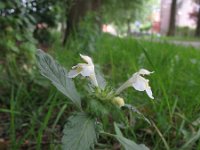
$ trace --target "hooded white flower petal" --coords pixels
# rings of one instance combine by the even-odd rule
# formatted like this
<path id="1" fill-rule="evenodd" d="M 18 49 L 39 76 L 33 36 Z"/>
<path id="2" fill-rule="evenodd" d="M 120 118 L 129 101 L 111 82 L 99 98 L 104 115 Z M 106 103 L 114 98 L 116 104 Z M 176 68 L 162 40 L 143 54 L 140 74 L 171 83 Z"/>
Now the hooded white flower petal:
<path id="1" fill-rule="evenodd" d="M 149 80 L 144 78 L 145 77 L 140 76 L 143 75 L 148 75 L 154 72 L 151 72 L 145 69 L 140 69 L 138 72 L 134 73 L 132 77 L 116 90 L 116 94 L 118 94 L 122 91 L 128 87 L 133 86 L 136 90 L 141 91 L 146 91 L 147 94 L 150 98 L 154 99 L 153 95 L 152 97 L 152 92 L 150 87 L 149 84 Z"/>
<path id="2" fill-rule="evenodd" d="M 80 57 L 86 62 L 91 65 L 93 65 L 92 59 L 88 56 L 80 54 Z"/>
<path id="3" fill-rule="evenodd" d="M 134 74 L 132 78 L 133 78 L 132 85 L 136 90 L 141 91 L 146 91 L 147 95 L 151 98 L 154 99 L 153 95 L 152 97 L 152 92 L 150 87 L 149 84 L 149 80 L 144 78 L 141 76 L 139 75 L 144 74 L 148 74 L 152 73 L 148 71 L 144 69 L 145 70 L 140 70 L 139 72 Z"/>
<path id="4" fill-rule="evenodd" d="M 141 69 L 137 72 L 141 75 L 149 75 L 154 72 L 151 72 L 145 69 Z"/>
<path id="5" fill-rule="evenodd" d="M 73 78 L 80 74 L 85 77 L 89 77 L 90 81 L 91 79 L 92 84 L 96 85 L 94 86 L 98 86 L 98 85 L 95 74 L 94 65 L 91 58 L 89 56 L 81 55 L 80 53 L 81 58 L 85 61 L 87 62 L 87 64 L 85 63 L 80 63 L 75 66 L 73 66 L 71 71 L 69 72 L 68 76 L 69 78 Z"/>

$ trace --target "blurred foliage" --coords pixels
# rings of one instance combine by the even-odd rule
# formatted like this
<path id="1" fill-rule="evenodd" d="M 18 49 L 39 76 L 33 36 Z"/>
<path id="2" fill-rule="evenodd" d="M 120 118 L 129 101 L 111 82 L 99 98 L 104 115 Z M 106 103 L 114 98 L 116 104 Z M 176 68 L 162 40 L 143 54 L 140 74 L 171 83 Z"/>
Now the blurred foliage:
<path id="1" fill-rule="evenodd" d="M 122 23 L 126 23 L 127 19 L 131 19 L 129 18 L 135 19 L 139 10 L 140 10 L 142 5 L 143 5 L 144 1 L 138 0 L 131 1 L 127 0 L 122 1 L 120 0 L 114 0 L 108 1 L 104 0 L 103 3 L 102 10 L 107 14 L 104 17 L 106 22 L 110 22 L 111 21 L 116 23 L 117 24 Z M 113 17 L 114 16 L 116 17 Z"/>
<path id="2" fill-rule="evenodd" d="M 31 89 L 35 82 L 39 83 L 37 77 L 37 73 L 38 72 L 34 71 L 35 67 L 35 52 L 41 41 L 49 44 L 52 43 L 51 33 L 49 27 L 56 27 L 57 20 L 59 20 L 55 12 L 59 10 L 57 6 L 53 7 L 56 2 L 49 0 L 42 1 L 36 0 L 27 1 L 15 0 L 11 1 L 3 0 L 0 3 L 0 34 L 1 38 L 0 43 L 0 49 L 1 53 L 0 58 L 0 69 L 1 73 L 0 78 L 0 89 L 1 93 L 0 100 L 6 101 L 6 100 L 10 94 L 11 89 L 16 88 L 22 85 L 27 88 L 27 90 Z M 36 28 L 41 26 L 41 24 L 46 26 L 48 28 Z M 38 33 L 36 34 L 33 37 L 33 33 Z"/>
<path id="3" fill-rule="evenodd" d="M 1 53 L 0 57 L 1 63 L 1 80 L 5 82 L 0 82 L 1 90 L 5 91 L 2 95 L 1 99 L 3 99 L 3 95 L 11 94 L 10 93 L 11 88 L 21 83 L 19 81 L 27 81 L 26 79 L 32 71 L 31 70 L 30 65 L 34 63 L 35 48 L 36 41 L 32 35 L 34 28 L 33 24 L 35 20 L 27 11 L 20 1 L 6 1 L 4 0 L 0 2 L 0 30 L 1 28 L 0 36 L 2 37 L 0 41 L 0 49 Z"/>
<path id="4" fill-rule="evenodd" d="M 81 22 L 80 20 L 79 27 L 76 32 L 72 35 L 71 42 L 70 41 L 68 47 L 78 51 L 87 52 L 94 52 L 96 49 L 95 45 L 97 41 L 101 34 L 101 32 L 98 24 L 94 23 L 94 18 L 98 20 L 98 17 L 95 12 L 88 12 L 87 14 Z"/>
<path id="5" fill-rule="evenodd" d="M 0 4 L 0 26 L 1 30 L 0 34 L 2 38 L 3 37 L 1 41 L 0 42 L 1 51 L 7 52 L 8 51 L 12 51 L 16 53 L 19 53 L 20 51 L 19 45 L 20 46 L 25 43 L 31 44 L 33 43 L 34 44 L 35 42 L 32 36 L 32 32 L 34 28 L 33 25 L 33 24 L 35 21 L 33 17 L 28 13 L 25 12 L 27 11 L 23 5 L 22 7 L 22 3 L 18 1 L 1 1 Z M 34 46 L 30 46 L 30 48 L 32 47 Z"/>
<path id="6" fill-rule="evenodd" d="M 41 41 L 41 36 L 45 38 L 43 39 L 48 41 L 47 38 L 50 34 L 48 29 L 46 28 L 52 27 L 56 27 L 56 25 L 59 19 L 60 14 L 62 14 L 59 3 L 59 1 L 47 0 L 39 0 L 21 1 L 19 0 L 9 1 L 4 0 L 0 2 L 0 26 L 1 30 L 0 34 L 3 39 L 0 44 L 1 48 L 2 49 L 7 50 L 11 50 L 15 52 L 19 52 L 20 50 L 19 46 L 25 43 L 30 44 L 29 49 L 34 48 L 29 51 L 34 51 L 33 49 L 35 49 L 34 45 L 36 45 L 36 41 L 33 37 L 33 33 L 34 33 L 34 37 L 40 41 Z"/>
<path id="7" fill-rule="evenodd" d="M 47 46 L 53 44 L 53 37 L 51 33 L 52 28 L 60 27 L 60 31 L 63 33 L 70 29 L 67 28 L 67 20 L 69 20 L 69 14 L 73 6 L 83 3 L 81 0 L 40 0 L 16 0 L 10 1 L 2 0 L 0 3 L 0 28 L 2 29 L 0 35 L 4 37 L 0 45 L 3 49 L 7 49 L 15 51 L 19 51 L 18 45 L 26 42 L 30 44 L 32 48 L 36 45 L 36 39 L 41 44 Z M 83 44 L 83 48 L 92 49 L 95 47 L 91 45 L 95 40 L 97 35 L 98 35 L 101 28 L 101 24 L 108 23 L 113 23 L 121 26 L 134 21 L 138 18 L 145 18 L 143 13 L 143 11 L 147 13 L 146 7 L 150 8 L 149 5 L 158 0 L 150 0 L 146 1 L 142 0 L 137 0 L 131 1 L 127 0 L 123 1 L 117 0 L 112 0 L 108 1 L 104 0 L 100 0 L 100 3 L 96 4 L 97 1 L 93 0 L 87 0 L 87 8 L 80 7 L 78 11 L 74 11 L 75 13 L 88 12 L 83 14 L 77 15 L 82 19 L 78 22 L 79 26 L 79 30 L 75 30 L 75 24 L 73 24 L 73 30 L 76 31 L 80 38 L 85 38 L 89 41 Z M 101 8 L 99 12 L 97 8 Z M 83 9 L 92 9 L 90 10 L 85 10 Z M 62 40 L 63 36 L 59 39 Z M 4 40 L 7 41 L 9 42 L 4 42 Z M 76 41 L 77 36 L 75 36 Z"/>
<path id="8" fill-rule="evenodd" d="M 105 24 L 106 23 L 113 23 L 119 26 L 126 25 L 128 21 L 129 22 L 133 22 L 137 20 L 143 21 L 147 20 L 147 19 L 154 8 L 152 6 L 158 5 L 159 1 L 157 0 L 132 0 L 134 1 L 126 0 L 122 0 L 124 1 L 118 0 L 112 0 L 108 1 L 104 0 L 103 2 L 102 9 L 103 14 L 106 14 L 103 16 Z"/>
<path id="9" fill-rule="evenodd" d="M 188 27 L 177 27 L 176 30 L 176 34 L 175 32 L 176 36 L 180 36 L 181 38 L 181 36 L 186 37 L 193 37 L 195 33 L 195 30 Z"/>

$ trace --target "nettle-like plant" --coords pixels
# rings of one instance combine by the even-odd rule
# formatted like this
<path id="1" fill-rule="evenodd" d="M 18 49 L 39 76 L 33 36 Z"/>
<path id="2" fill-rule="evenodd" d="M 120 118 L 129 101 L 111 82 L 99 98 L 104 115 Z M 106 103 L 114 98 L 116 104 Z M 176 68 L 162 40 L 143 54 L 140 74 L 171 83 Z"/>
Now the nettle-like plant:
<path id="1" fill-rule="evenodd" d="M 41 50 L 37 50 L 37 63 L 40 70 L 41 74 L 50 80 L 54 86 L 70 100 L 77 108 L 68 119 L 64 127 L 62 141 L 62 146 L 64 150 L 90 150 L 101 145 L 97 142 L 100 137 L 109 136 L 114 138 L 119 141 L 125 150 L 149 150 L 144 144 L 138 144 L 124 137 L 119 127 L 125 127 L 125 124 L 129 122 L 127 117 L 128 113 L 121 113 L 124 112 L 133 112 L 137 117 L 142 118 L 149 123 L 151 122 L 141 113 L 133 106 L 129 104 L 125 104 L 123 97 L 119 97 L 120 93 L 125 89 L 132 86 L 134 88 L 139 91 L 146 91 L 147 94 L 152 100 L 153 98 L 151 89 L 149 85 L 149 81 L 142 76 L 154 73 L 145 69 L 141 69 L 137 72 L 133 74 L 131 78 L 129 79 L 116 90 L 107 85 L 105 81 L 101 75 L 96 71 L 92 60 L 89 56 L 81 55 L 80 54 L 81 58 L 87 63 L 80 63 L 73 67 L 69 72 L 63 67 L 56 62 L 52 57 Z M 87 86 L 83 86 L 81 91 L 81 95 L 76 91 L 75 85 L 72 79 L 78 76 L 80 75 L 86 78 L 90 81 Z M 110 126 L 115 130 L 115 134 L 113 133 L 109 133 L 103 130 L 104 124 L 104 120 L 108 120 Z"/>

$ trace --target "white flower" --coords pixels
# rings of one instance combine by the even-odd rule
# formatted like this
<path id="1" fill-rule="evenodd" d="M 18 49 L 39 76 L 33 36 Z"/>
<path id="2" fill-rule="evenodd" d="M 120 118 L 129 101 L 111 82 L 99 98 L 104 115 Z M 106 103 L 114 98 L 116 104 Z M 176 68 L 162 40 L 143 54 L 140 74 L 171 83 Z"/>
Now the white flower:
<path id="1" fill-rule="evenodd" d="M 149 80 L 144 78 L 143 76 L 145 75 L 149 75 L 154 72 L 151 72 L 145 69 L 140 69 L 138 72 L 134 73 L 132 77 L 121 86 L 117 89 L 116 94 L 118 94 L 125 89 L 131 86 L 133 86 L 136 90 L 141 91 L 146 91 L 147 95 L 151 98 L 154 99 L 154 97 L 152 95 L 151 87 L 149 85 Z"/>
<path id="2" fill-rule="evenodd" d="M 94 84 L 97 88 L 98 86 L 98 85 L 94 69 L 94 65 L 91 58 L 89 56 L 81 55 L 80 53 L 81 58 L 87 63 L 80 63 L 75 66 L 72 67 L 72 71 L 71 69 L 69 73 L 68 72 L 68 77 L 70 78 L 74 78 L 78 75 L 80 74 L 85 77 L 89 77 L 90 81 L 91 79 L 92 84 Z"/>

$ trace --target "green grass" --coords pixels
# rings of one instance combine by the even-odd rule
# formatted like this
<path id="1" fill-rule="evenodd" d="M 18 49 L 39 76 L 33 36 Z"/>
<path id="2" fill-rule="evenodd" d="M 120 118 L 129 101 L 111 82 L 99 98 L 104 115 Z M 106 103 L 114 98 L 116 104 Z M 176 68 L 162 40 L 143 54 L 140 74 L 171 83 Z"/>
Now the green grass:
<path id="1" fill-rule="evenodd" d="M 130 87 L 120 95 L 124 97 L 126 103 L 130 103 L 137 107 L 148 118 L 153 122 L 152 126 L 148 125 L 145 121 L 136 119 L 136 124 L 132 124 L 123 131 L 124 135 L 129 138 L 134 140 L 138 143 L 145 143 L 152 150 L 158 150 L 167 149 L 174 150 L 184 148 L 188 150 L 196 149 L 200 148 L 200 143 L 199 124 L 195 125 L 193 122 L 200 118 L 200 77 L 200 54 L 198 50 L 190 47 L 183 47 L 165 43 L 153 43 L 145 41 L 140 41 L 130 38 L 120 38 L 107 35 L 101 35 L 94 44 L 94 51 L 87 51 L 84 46 L 80 46 L 79 41 L 74 41 L 69 47 L 60 47 L 57 41 L 50 52 L 61 64 L 63 64 L 68 70 L 72 66 L 82 61 L 79 57 L 79 53 L 86 54 L 92 57 L 94 62 L 103 73 L 108 83 L 117 88 L 135 72 L 142 68 L 147 69 L 151 71 L 155 71 L 149 78 L 155 100 L 150 100 L 145 92 L 139 92 Z M 69 114 L 73 109 L 65 98 L 61 94 L 56 92 L 55 88 L 45 83 L 46 79 L 38 79 L 41 75 L 35 75 L 30 83 L 22 82 L 15 84 L 10 89 L 10 95 L 2 97 L 0 101 L 3 105 L 0 109 L 0 113 L 8 116 L 8 120 L 4 120 L 5 128 L 3 129 L 8 129 L 6 133 L 11 140 L 13 149 L 20 149 L 19 147 L 38 149 L 60 149 L 60 142 L 62 128 Z M 28 146 L 23 144 L 29 142 Z M 108 138 L 108 143 L 112 140 Z M 4 124 L 1 122 L 0 127 Z"/>
<path id="2" fill-rule="evenodd" d="M 159 43 L 154 43 L 143 41 L 137 41 L 131 38 L 119 38 L 107 36 L 104 36 L 97 41 L 95 52 L 89 54 L 97 65 L 101 68 L 108 82 L 116 88 L 120 86 L 125 81 L 135 72 L 141 68 L 145 68 L 156 72 L 149 77 L 155 99 L 154 101 L 151 101 L 145 93 L 138 92 L 130 88 L 122 94 L 125 98 L 126 102 L 131 103 L 138 107 L 146 116 L 154 121 L 157 129 L 153 126 L 149 126 L 139 119 L 136 123 L 136 125 L 132 128 L 135 132 L 138 142 L 143 142 L 150 145 L 151 149 L 178 149 L 191 138 L 193 137 L 198 130 L 198 126 L 193 126 L 192 122 L 199 118 L 200 104 L 200 95 L 199 91 L 200 87 L 200 55 L 199 51 L 193 48 L 188 48 L 171 44 Z M 57 56 L 60 62 L 68 67 L 80 61 L 78 53 L 73 54 L 69 51 L 61 51 L 57 50 Z M 190 147 L 199 145 L 198 141 L 193 141 L 190 145 Z M 134 137 L 132 136 L 128 132 L 126 136 Z M 192 134 L 192 129 L 196 132 Z M 149 134 L 146 130 L 150 132 Z"/>

